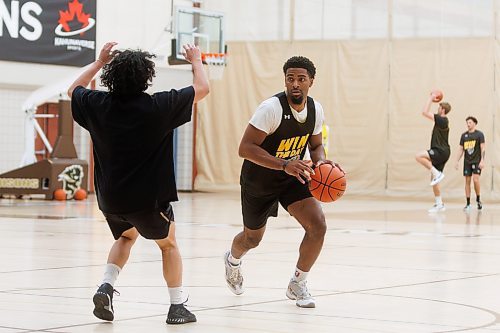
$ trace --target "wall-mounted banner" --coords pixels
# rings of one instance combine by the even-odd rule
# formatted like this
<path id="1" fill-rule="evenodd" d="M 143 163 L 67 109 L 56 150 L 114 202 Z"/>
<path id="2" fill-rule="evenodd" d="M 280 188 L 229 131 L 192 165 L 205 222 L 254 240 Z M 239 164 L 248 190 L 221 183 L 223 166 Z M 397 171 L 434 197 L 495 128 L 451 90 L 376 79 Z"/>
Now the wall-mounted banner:
<path id="1" fill-rule="evenodd" d="M 83 66 L 95 61 L 96 19 L 96 0 L 0 0 L 0 60 L 75 66 Z"/>

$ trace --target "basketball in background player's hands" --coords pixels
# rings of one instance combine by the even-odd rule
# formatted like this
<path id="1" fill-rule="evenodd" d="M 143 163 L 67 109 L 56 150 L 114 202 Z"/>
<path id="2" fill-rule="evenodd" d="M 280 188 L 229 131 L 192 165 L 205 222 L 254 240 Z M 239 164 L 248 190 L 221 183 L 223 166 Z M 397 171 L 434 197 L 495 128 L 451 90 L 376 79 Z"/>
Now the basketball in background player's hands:
<path id="1" fill-rule="evenodd" d="M 439 90 L 436 89 L 431 92 L 433 102 L 438 103 L 436 102 L 440 102 L 443 98 L 443 92 L 440 90 Z"/>

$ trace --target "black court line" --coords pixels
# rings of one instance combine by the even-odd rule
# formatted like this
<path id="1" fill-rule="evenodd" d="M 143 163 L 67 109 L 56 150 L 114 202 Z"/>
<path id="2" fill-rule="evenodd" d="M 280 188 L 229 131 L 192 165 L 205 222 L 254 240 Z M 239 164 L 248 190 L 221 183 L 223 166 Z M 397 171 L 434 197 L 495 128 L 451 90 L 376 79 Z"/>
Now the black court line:
<path id="1" fill-rule="evenodd" d="M 463 328 L 454 330 L 438 331 L 432 333 L 443 333 L 460 332 L 468 330 L 473 330 L 485 328 L 495 325 L 499 322 L 500 314 L 494 311 L 484 308 L 467 304 L 440 300 L 426 298 L 414 297 L 410 296 L 390 295 L 381 294 L 373 293 L 360 293 L 363 294 L 379 296 L 399 298 L 419 300 L 434 302 L 441 303 L 456 305 L 463 307 L 471 308 L 477 310 L 481 312 L 485 312 L 493 316 L 494 320 L 486 324 L 481 325 L 477 326 Z M 450 324 L 445 326 L 451 326 Z"/>
<path id="2" fill-rule="evenodd" d="M 497 274 L 488 274 L 483 275 L 432 281 L 381 287 L 346 291 L 332 292 L 314 295 L 316 298 L 339 295 L 352 294 L 369 294 L 370 291 L 376 291 L 407 287 L 463 280 L 480 278 L 499 275 Z M 281 298 L 281 299 L 233 305 L 211 308 L 207 308 L 196 310 L 192 310 L 192 312 L 201 312 L 217 310 L 235 310 L 239 308 L 249 306 L 285 302 L 283 301 L 290 302 L 287 298 Z M 427 299 L 422 298 L 422 300 L 447 303 L 462 306 L 483 310 L 490 314 L 494 315 L 495 320 L 487 324 L 482 325 L 479 327 L 488 327 L 496 323 L 500 315 L 496 312 L 490 310 L 463 304 L 437 300 Z M 54 327 L 30 331 L 31 332 L 46 332 L 52 330 L 57 330 L 67 328 L 88 326 L 97 324 L 94 322 L 90 323 Z M 161 314 L 143 316 L 114 320 L 117 321 L 127 321 L 141 319 L 152 318 L 162 316 L 166 316 L 166 312 Z M 435 333 L 445 333 L 460 332 L 476 328 L 467 328 L 461 327 L 456 330 L 440 331 L 432 332 Z M 337 316 L 316 315 L 309 313 L 297 314 L 293 315 L 305 315 L 317 317 L 344 318 Z M 384 321 L 377 319 L 370 319 L 368 320 L 380 321 Z M 437 325 L 439 324 L 434 324 L 424 323 L 427 325 Z M 382 296 L 390 297 L 393 295 L 383 295 Z M 254 311 L 252 310 L 240 310 L 238 311 Z M 392 296 L 395 297 L 399 297 L 404 298 L 404 296 Z M 187 288 L 191 288 L 190 286 L 186 286 Z M 445 325 L 449 327 L 453 325 Z M 405 323 L 412 323 L 410 322 L 402 322 Z"/>
<path id="3" fill-rule="evenodd" d="M 5 218 L 10 218 L 29 219 L 50 219 L 54 220 L 73 219 L 77 218 L 79 217 L 71 216 L 61 216 L 41 215 L 29 215 L 9 214 L 0 214 L 0 218 L 4 217 Z"/>
<path id="4" fill-rule="evenodd" d="M 323 265 L 329 266 L 348 267 L 371 268 L 392 269 L 396 270 L 417 271 L 452 273 L 469 274 L 487 274 L 496 275 L 500 273 L 486 273 L 455 271 L 433 269 L 419 268 L 382 266 L 366 265 L 354 265 L 330 263 L 320 263 Z M 56 270 L 73 269 L 96 267 L 104 266 L 104 264 L 98 263 L 100 264 L 95 264 L 71 266 L 52 267 L 7 271 L 0 271 L 0 274 L 21 273 Z M 470 252 L 464 251 L 450 251 L 440 250 L 418 249 L 405 250 L 419 252 L 419 251 L 453 253 L 463 253 L 470 254 Z M 323 250 L 327 249 L 334 250 L 349 248 L 358 248 L 361 246 L 353 245 L 339 245 L 337 246 L 325 246 Z M 194 256 L 190 257 L 186 256 L 182 260 L 217 259 L 222 256 Z M 141 264 L 161 262 L 161 258 L 156 259 L 137 261 L 131 261 L 127 263 L 127 265 L 136 264 Z M 366 247 L 373 249 L 404 250 L 406 249 L 394 247 Z M 272 254 L 277 254 L 296 253 L 296 250 L 284 250 L 280 251 L 273 251 Z M 269 256 L 270 252 L 256 252 L 256 251 L 251 254 L 256 256 L 263 255 Z M 498 255 L 498 253 L 472 252 L 478 254 Z M 274 262 L 275 260 L 258 259 L 261 261 L 268 262 Z M 90 251 L 87 253 L 96 253 L 96 251 Z M 58 251 L 60 249 L 53 249 Z"/>
<path id="5" fill-rule="evenodd" d="M 18 333 L 23 333 L 27 330 L 26 329 L 22 329 L 14 327 L 4 326 L 0 326 L 0 329 L 7 329 L 21 331 Z"/>

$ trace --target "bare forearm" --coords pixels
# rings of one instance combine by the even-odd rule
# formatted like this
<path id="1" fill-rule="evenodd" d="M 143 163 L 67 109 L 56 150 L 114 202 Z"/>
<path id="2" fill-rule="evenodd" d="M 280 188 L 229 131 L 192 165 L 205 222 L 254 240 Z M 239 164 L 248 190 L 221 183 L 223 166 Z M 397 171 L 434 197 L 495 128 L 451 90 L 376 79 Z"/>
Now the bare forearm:
<path id="1" fill-rule="evenodd" d="M 73 91 L 77 86 L 81 86 L 85 87 L 88 86 L 91 81 L 99 71 L 104 65 L 103 61 L 98 60 L 94 62 L 93 62 L 73 83 L 68 90 L 68 95 L 71 99 Z"/>
<path id="2" fill-rule="evenodd" d="M 459 153 L 458 157 L 456 161 L 456 163 L 460 163 L 459 162 L 461 159 L 463 155 L 463 151 L 464 152 L 462 149 Z"/>
<path id="3" fill-rule="evenodd" d="M 326 156 L 324 147 L 321 143 L 321 145 L 319 145 L 310 151 L 310 155 L 313 162 L 315 165 L 318 161 L 322 161 L 326 159 Z"/>
<path id="4" fill-rule="evenodd" d="M 194 102 L 197 102 L 209 94 L 209 83 L 204 69 L 201 60 L 195 59 L 192 64 L 193 76 L 193 86 L 195 90 L 195 97 Z"/>
<path id="5" fill-rule="evenodd" d="M 265 150 L 259 146 L 254 144 L 245 144 L 240 146 L 239 153 L 240 157 L 250 161 L 264 167 L 275 170 L 283 170 L 283 165 L 286 160 L 275 157 L 271 155 Z"/>
<path id="6" fill-rule="evenodd" d="M 432 103 L 432 97 L 430 97 L 427 101 L 422 110 L 422 114 L 423 116 L 432 120 L 434 120 L 434 116 L 430 111 L 430 110 Z"/>

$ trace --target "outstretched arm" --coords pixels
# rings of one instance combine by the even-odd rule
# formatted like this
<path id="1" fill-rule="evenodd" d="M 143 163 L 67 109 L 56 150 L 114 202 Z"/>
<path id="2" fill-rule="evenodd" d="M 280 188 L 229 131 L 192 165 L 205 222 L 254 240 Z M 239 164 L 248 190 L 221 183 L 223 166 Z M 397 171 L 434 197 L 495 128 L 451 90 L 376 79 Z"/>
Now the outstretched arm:
<path id="1" fill-rule="evenodd" d="M 433 102 L 433 98 L 436 97 L 431 93 L 422 111 L 422 115 L 427 118 L 433 121 L 434 121 L 434 115 L 430 110 L 431 106 Z"/>
<path id="2" fill-rule="evenodd" d="M 206 74 L 204 70 L 203 65 L 201 58 L 201 53 L 199 47 L 191 44 L 187 44 L 183 45 L 183 49 L 182 53 L 187 61 L 191 63 L 192 67 L 193 75 L 193 86 L 195 93 L 194 102 L 198 102 L 209 94 L 209 83 Z"/>
<path id="3" fill-rule="evenodd" d="M 103 66 L 112 60 L 113 56 L 112 48 L 118 43 L 114 42 L 107 42 L 103 47 L 100 52 L 98 59 L 90 65 L 90 67 L 85 70 L 75 81 L 69 88 L 67 92 L 68 96 L 71 98 L 74 90 L 77 86 L 81 86 L 85 87 L 89 85 L 90 82 Z"/>

